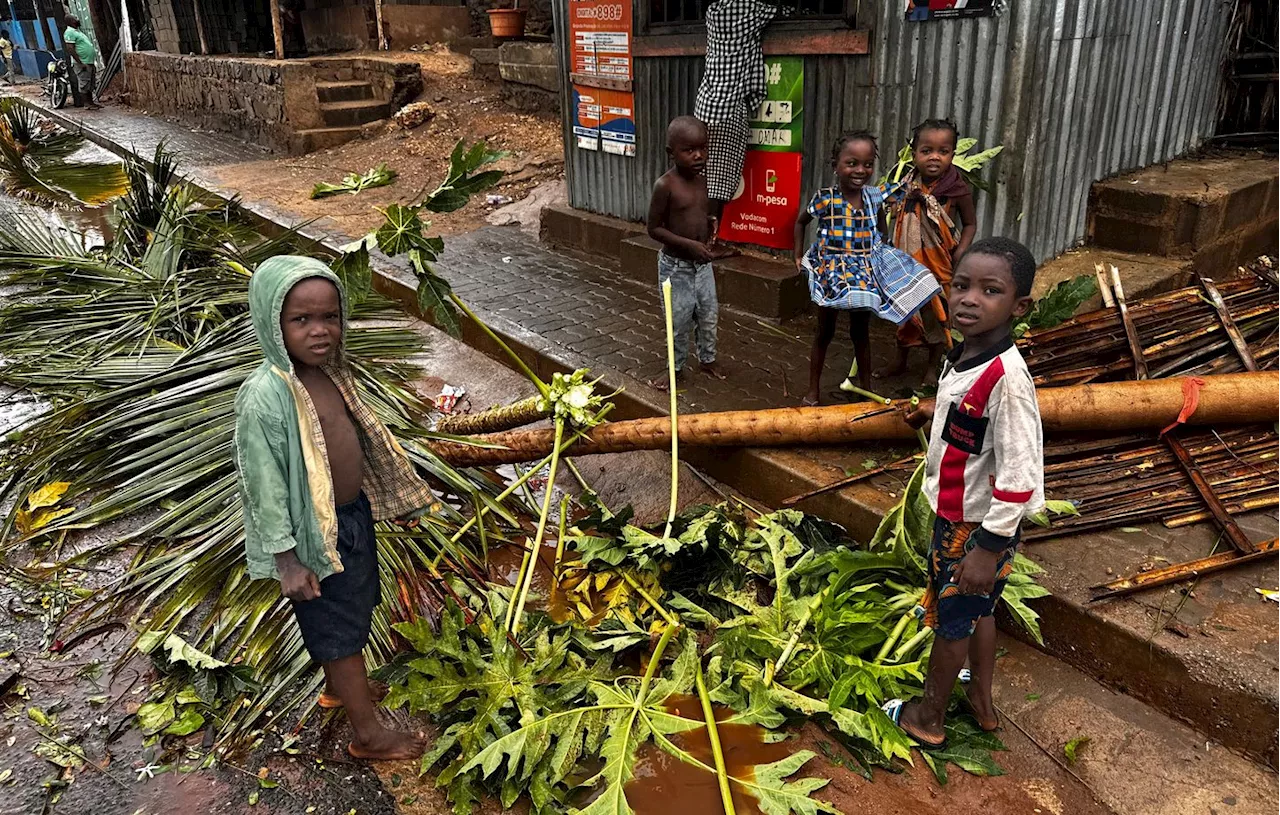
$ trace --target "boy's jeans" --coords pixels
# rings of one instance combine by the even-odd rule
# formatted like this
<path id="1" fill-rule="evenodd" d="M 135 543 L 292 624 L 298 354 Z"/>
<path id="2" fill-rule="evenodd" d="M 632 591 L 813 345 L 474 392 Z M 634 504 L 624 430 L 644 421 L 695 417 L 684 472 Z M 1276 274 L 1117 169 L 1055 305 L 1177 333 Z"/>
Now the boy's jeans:
<path id="1" fill-rule="evenodd" d="M 670 278 L 672 286 L 672 299 L 675 365 L 677 371 L 682 370 L 687 357 L 690 329 L 696 326 L 697 356 L 704 365 L 716 362 L 716 336 L 718 316 L 718 304 L 713 269 L 710 263 L 699 264 L 660 253 L 658 265 L 659 285 Z"/>

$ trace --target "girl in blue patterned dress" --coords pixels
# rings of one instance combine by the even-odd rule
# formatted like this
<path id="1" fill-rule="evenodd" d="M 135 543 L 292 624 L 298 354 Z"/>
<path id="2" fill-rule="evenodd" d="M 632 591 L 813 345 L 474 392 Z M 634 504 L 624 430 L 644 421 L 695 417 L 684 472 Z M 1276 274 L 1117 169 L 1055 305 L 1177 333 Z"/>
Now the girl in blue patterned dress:
<path id="1" fill-rule="evenodd" d="M 864 130 L 843 133 L 834 143 L 832 157 L 836 186 L 818 191 L 794 225 L 796 268 L 807 273 L 811 298 L 818 307 L 818 326 L 811 350 L 809 391 L 803 401 L 807 405 L 819 404 L 820 380 L 828 347 L 835 334 L 837 315 L 842 310 L 850 312 L 850 335 L 855 348 L 855 371 L 863 391 L 870 388 L 869 320 L 873 314 L 900 326 L 941 290 L 930 271 L 909 255 L 882 242 L 886 229 L 882 192 L 873 182 L 877 151 L 876 139 Z M 804 252 L 807 225 L 818 221 L 816 241 Z"/>

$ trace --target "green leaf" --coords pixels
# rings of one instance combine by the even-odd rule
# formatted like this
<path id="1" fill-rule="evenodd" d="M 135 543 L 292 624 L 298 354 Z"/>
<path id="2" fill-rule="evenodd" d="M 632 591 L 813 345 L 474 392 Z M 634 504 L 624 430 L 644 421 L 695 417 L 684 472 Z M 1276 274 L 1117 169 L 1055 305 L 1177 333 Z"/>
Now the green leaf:
<path id="1" fill-rule="evenodd" d="M 1031 330 L 1042 330 L 1058 325 L 1073 316 L 1080 306 L 1099 292 L 1096 276 L 1083 274 L 1059 283 L 1046 295 L 1038 300 L 1026 321 Z"/>
<path id="2" fill-rule="evenodd" d="M 1069 764 L 1075 764 L 1077 760 L 1079 751 L 1091 741 L 1090 737 L 1086 735 L 1080 735 L 1066 742 L 1063 748 L 1064 754 Z"/>
<path id="3" fill-rule="evenodd" d="M 1041 694 L 1037 693 L 1028 693 L 1025 697 L 1026 701 L 1033 702 L 1037 701 L 1041 699 Z"/>
<path id="4" fill-rule="evenodd" d="M 350 306 L 360 305 L 368 298 L 372 291 L 372 271 L 369 251 L 377 245 L 376 234 L 371 233 L 360 240 L 344 245 L 338 258 L 332 263 L 331 268 L 341 281 Z"/>
<path id="5" fill-rule="evenodd" d="M 422 207 L 413 207 L 397 204 L 393 204 L 379 211 L 384 215 L 384 221 L 374 234 L 379 249 L 387 255 L 392 257 L 419 249 L 426 260 L 434 261 L 443 249 L 443 240 L 423 235 L 424 224 L 419 216 Z"/>
<path id="6" fill-rule="evenodd" d="M 456 307 L 450 297 L 452 290 L 449 282 L 435 273 L 423 255 L 416 249 L 410 252 L 411 265 L 418 277 L 417 300 L 420 313 L 428 317 L 439 327 L 454 337 L 461 337 L 461 327 Z"/>
<path id="7" fill-rule="evenodd" d="M 175 719 L 175 712 L 172 700 L 167 699 L 159 702 L 152 702 L 141 705 L 136 714 L 138 724 L 145 734 L 149 735 L 159 732 L 169 726 Z"/>
<path id="8" fill-rule="evenodd" d="M 188 735 L 200 729 L 205 724 L 205 718 L 194 706 L 188 705 L 183 708 L 181 712 L 164 730 L 165 734 L 181 736 Z"/>
<path id="9" fill-rule="evenodd" d="M 810 750 L 802 750 L 771 764 L 757 765 L 753 768 L 754 779 L 749 782 L 735 779 L 738 785 L 744 787 L 757 799 L 761 812 L 765 815 L 815 815 L 820 812 L 835 813 L 840 812 L 828 803 L 815 800 L 810 796 L 830 783 L 828 779 L 809 777 L 788 782 L 786 779 L 798 771 L 816 755 Z"/>
<path id="10" fill-rule="evenodd" d="M 383 163 L 361 175 L 353 173 L 346 175 L 342 181 L 336 184 L 320 182 L 315 185 L 310 196 L 314 200 L 346 193 L 355 194 L 367 189 L 385 186 L 393 183 L 397 176 L 396 171 L 389 168 L 387 163 Z"/>

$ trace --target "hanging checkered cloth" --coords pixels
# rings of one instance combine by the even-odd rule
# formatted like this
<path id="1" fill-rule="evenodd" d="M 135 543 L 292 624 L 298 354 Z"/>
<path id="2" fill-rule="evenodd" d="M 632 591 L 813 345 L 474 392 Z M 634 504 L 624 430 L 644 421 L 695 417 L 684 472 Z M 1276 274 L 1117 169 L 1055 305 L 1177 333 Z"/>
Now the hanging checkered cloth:
<path id="1" fill-rule="evenodd" d="M 694 115 L 708 126 L 709 148 L 706 172 L 709 198 L 726 202 L 734 197 L 740 183 L 749 129 L 749 118 L 766 96 L 766 83 L 762 45 L 763 31 L 779 12 L 779 5 L 757 0 L 717 0 L 706 11 L 707 44 L 704 75 L 696 97 Z"/>
<path id="2" fill-rule="evenodd" d="M 803 265 L 808 273 L 811 300 L 821 307 L 871 310 L 879 316 L 900 326 L 942 290 L 930 271 L 909 255 L 886 244 L 881 239 L 877 224 L 885 196 L 877 187 L 862 187 L 862 208 L 854 210 L 838 188 L 826 188 L 817 192 L 808 207 L 808 212 L 818 223 L 817 239 L 803 258 Z"/>

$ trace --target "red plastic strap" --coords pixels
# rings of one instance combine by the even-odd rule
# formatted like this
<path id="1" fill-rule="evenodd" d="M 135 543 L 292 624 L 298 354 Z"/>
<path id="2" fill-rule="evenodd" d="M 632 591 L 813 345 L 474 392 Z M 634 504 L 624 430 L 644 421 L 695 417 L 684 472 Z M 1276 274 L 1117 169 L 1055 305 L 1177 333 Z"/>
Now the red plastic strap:
<path id="1" fill-rule="evenodd" d="M 1204 379 L 1197 377 L 1185 377 L 1182 382 L 1183 400 L 1183 406 L 1175 422 L 1166 427 L 1160 432 L 1160 437 L 1183 424 L 1192 416 L 1198 407 L 1200 389 L 1207 383 Z"/>

